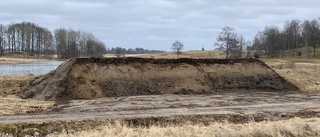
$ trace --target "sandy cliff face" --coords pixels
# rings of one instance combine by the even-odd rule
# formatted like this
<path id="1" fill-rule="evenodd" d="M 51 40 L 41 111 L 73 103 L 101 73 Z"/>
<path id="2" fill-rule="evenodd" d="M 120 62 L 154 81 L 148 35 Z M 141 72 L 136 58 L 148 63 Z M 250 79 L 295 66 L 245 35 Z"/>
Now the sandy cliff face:
<path id="1" fill-rule="evenodd" d="M 246 90 L 256 89 L 261 90 L 276 90 L 280 91 L 291 90 L 297 90 L 297 87 L 288 82 L 269 67 L 261 61 L 254 59 L 157 59 L 135 58 L 75 58 L 69 60 L 50 73 L 32 82 L 29 87 L 21 96 L 24 98 L 34 98 L 42 100 L 59 100 L 82 99 L 88 99 L 108 96 L 109 97 L 158 94 L 196 94 L 220 92 L 237 89 Z"/>

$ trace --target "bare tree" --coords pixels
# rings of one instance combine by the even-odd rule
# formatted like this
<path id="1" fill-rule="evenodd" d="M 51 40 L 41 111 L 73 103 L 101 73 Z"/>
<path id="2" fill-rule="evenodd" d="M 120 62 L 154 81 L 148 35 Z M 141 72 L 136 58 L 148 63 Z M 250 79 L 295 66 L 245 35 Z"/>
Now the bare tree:
<path id="1" fill-rule="evenodd" d="M 125 49 L 120 47 L 117 47 L 115 51 L 115 56 L 119 58 L 120 57 L 125 57 Z"/>
<path id="2" fill-rule="evenodd" d="M 285 37 L 283 36 L 282 36 L 280 31 L 278 27 L 276 26 L 266 26 L 264 30 L 265 31 L 258 32 L 258 33 L 255 38 L 253 46 L 260 48 L 257 50 L 263 50 L 266 56 L 269 57 L 278 57 L 278 51 L 282 50 L 283 49 L 282 46 L 281 38 Z"/>
<path id="3" fill-rule="evenodd" d="M 4 55 L 5 41 L 5 31 L 6 29 L 4 25 L 0 24 L 0 56 L 3 56 Z"/>
<path id="4" fill-rule="evenodd" d="M 227 26 L 225 27 L 224 27 L 216 39 L 218 41 L 214 44 L 217 46 L 224 51 L 225 51 L 226 54 L 226 58 L 237 58 L 237 56 L 236 56 L 239 51 L 242 50 L 239 46 L 238 36 L 236 32 L 235 33 L 235 29 L 228 26 Z"/>
<path id="5" fill-rule="evenodd" d="M 6 52 L 10 54 L 7 55 L 20 54 L 24 56 L 47 57 L 51 57 L 51 55 L 56 53 L 59 58 L 63 58 L 65 59 L 73 57 L 84 56 L 102 56 L 102 54 L 106 53 L 106 49 L 104 44 L 96 38 L 90 33 L 80 31 L 76 31 L 72 29 L 66 29 L 62 28 L 54 30 L 54 35 L 47 28 L 41 27 L 36 24 L 29 22 L 24 22 L 20 23 L 12 23 L 6 26 L 0 24 L 0 55 L 2 55 Z"/>
<path id="6" fill-rule="evenodd" d="M 299 47 L 300 43 L 302 42 L 301 39 L 301 29 L 302 31 L 301 27 L 300 22 L 299 20 L 290 20 L 292 21 L 287 21 L 285 24 L 284 28 L 284 32 L 286 35 L 286 41 L 287 41 L 286 45 L 286 49 L 290 49 L 292 50 L 292 54 L 296 53 L 295 52 L 295 49 Z"/>
<path id="7" fill-rule="evenodd" d="M 55 34 L 55 38 L 58 57 L 66 59 L 69 58 L 82 56 L 80 57 L 101 57 L 106 53 L 106 49 L 104 44 L 96 38 L 95 38 L 93 34 L 87 32 L 77 31 L 70 29 L 66 30 L 68 29 L 60 28 L 62 29 L 56 29 L 54 33 Z"/>
<path id="8" fill-rule="evenodd" d="M 238 58 L 239 58 L 243 57 L 242 53 L 243 55 L 243 50 L 244 50 L 248 43 L 243 36 L 244 35 L 239 35 L 238 38 L 238 45 L 236 49 L 235 54 L 234 56 Z"/>
<path id="9" fill-rule="evenodd" d="M 5 33 L 2 37 L 3 41 L 7 41 L 7 43 L 3 45 L 2 44 L 2 49 L 11 54 L 19 54 L 25 56 L 32 55 L 36 55 L 37 57 L 41 57 L 45 54 L 45 50 L 46 50 L 53 47 L 52 43 L 53 39 L 52 34 L 49 30 L 43 27 L 41 27 L 33 23 L 27 22 L 23 22 L 21 23 L 13 23 L 5 27 L 4 26 L 5 30 L 1 32 Z M 52 42 L 47 42 L 50 41 Z"/>
<path id="10" fill-rule="evenodd" d="M 177 54 L 178 58 L 180 54 L 182 54 L 181 50 L 182 51 L 184 47 L 184 46 L 180 41 L 176 41 L 172 44 L 171 49 Z"/>
<path id="11" fill-rule="evenodd" d="M 312 46 L 313 48 L 313 55 L 315 58 L 316 52 L 317 43 L 318 44 L 320 44 L 319 42 L 320 40 L 319 36 L 320 32 L 320 25 L 318 21 L 316 20 L 308 21 L 307 19 L 302 25 L 303 30 L 302 31 L 302 35 L 305 43 L 306 53 L 307 55 L 308 51 L 308 45 Z"/>
<path id="12" fill-rule="evenodd" d="M 57 53 L 58 58 L 66 59 L 66 54 L 67 38 L 67 30 L 62 28 L 58 29 L 57 28 L 54 32 L 55 42 Z"/>

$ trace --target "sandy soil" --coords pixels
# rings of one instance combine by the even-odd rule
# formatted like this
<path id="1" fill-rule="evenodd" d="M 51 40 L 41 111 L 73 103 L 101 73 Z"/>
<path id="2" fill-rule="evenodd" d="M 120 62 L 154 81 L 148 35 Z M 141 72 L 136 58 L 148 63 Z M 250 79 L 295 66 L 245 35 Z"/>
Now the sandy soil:
<path id="1" fill-rule="evenodd" d="M 43 113 L 37 114 L 20 115 L 4 116 L 0 116 L 0 123 L 33 122 L 44 122 L 62 120 L 84 120 L 101 118 L 103 119 L 126 118 L 137 118 L 160 117 L 185 116 L 190 115 L 211 115 L 211 117 L 206 117 L 203 119 L 197 119 L 200 121 L 216 121 L 228 119 L 231 121 L 240 122 L 251 120 L 259 121 L 268 120 L 276 120 L 285 118 L 300 117 L 320 117 L 320 93 L 313 94 L 289 93 L 261 92 L 257 91 L 253 92 L 246 92 L 234 91 L 232 92 L 228 92 L 206 95 L 160 95 L 138 96 L 111 98 L 104 98 L 89 100 L 75 100 L 65 103 L 56 105 L 55 107 Z"/>

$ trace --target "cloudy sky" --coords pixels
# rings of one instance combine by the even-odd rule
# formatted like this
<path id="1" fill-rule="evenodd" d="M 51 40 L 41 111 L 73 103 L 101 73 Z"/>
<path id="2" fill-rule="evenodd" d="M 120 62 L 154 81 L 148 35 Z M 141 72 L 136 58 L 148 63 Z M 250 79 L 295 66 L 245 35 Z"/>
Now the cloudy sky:
<path id="1" fill-rule="evenodd" d="M 320 2 L 317 0 L 254 0 L 0 0 L 0 24 L 7 25 L 13 22 L 29 21 L 52 30 L 59 28 L 69 28 L 78 29 L 92 33 L 109 47 L 114 47 L 119 46 L 129 48 L 141 47 L 151 49 L 165 50 L 169 51 L 172 44 L 175 40 L 181 41 L 185 46 L 185 50 L 199 50 L 203 46 L 207 49 L 212 49 L 216 38 L 223 27 L 228 26 L 235 28 L 238 33 L 243 34 L 247 40 L 251 40 L 256 33 L 267 25 L 276 25 L 282 28 L 285 21 L 294 19 L 305 20 L 317 19 L 320 15 Z"/>

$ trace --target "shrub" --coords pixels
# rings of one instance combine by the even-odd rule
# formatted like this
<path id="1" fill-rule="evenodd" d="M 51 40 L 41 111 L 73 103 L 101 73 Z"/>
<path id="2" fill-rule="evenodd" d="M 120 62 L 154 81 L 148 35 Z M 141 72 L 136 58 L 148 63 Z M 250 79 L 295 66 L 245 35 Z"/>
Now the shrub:
<path id="1" fill-rule="evenodd" d="M 260 58 L 260 55 L 258 53 L 254 53 L 254 58 Z"/>

